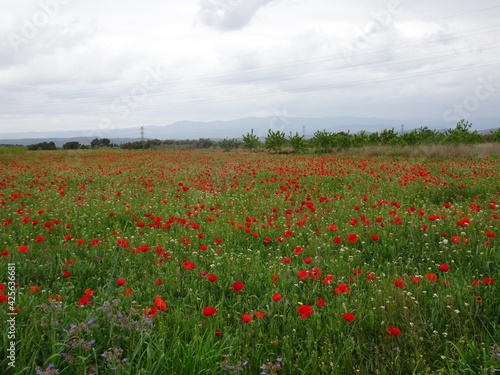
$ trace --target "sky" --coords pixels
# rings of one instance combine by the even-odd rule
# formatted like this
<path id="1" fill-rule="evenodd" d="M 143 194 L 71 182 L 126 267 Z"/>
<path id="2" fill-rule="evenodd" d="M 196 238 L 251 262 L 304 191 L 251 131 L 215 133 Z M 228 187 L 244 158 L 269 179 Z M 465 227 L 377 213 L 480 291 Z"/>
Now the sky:
<path id="1" fill-rule="evenodd" d="M 353 2 L 329 0 L 150 0 L 143 2 L 127 0 L 61 0 L 15 1 L 0 0 L 0 133 L 52 131 L 57 130 L 99 130 L 168 124 L 182 120 L 207 121 L 270 116 L 310 117 L 349 116 L 392 118 L 434 118 L 452 127 L 460 118 L 497 117 L 500 125 L 500 3 L 496 0 L 461 1 L 399 0 L 360 0 Z"/>

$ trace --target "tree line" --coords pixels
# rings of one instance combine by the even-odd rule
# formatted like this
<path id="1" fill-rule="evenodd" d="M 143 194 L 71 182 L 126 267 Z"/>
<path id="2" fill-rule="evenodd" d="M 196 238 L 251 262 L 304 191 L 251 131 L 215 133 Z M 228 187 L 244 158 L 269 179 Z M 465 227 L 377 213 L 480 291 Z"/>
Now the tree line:
<path id="1" fill-rule="evenodd" d="M 283 131 L 269 129 L 266 136 L 262 141 L 252 130 L 246 134 L 242 135 L 242 139 L 226 138 L 218 141 L 206 138 L 201 138 L 197 140 L 168 140 L 150 139 L 142 141 L 128 142 L 118 145 L 113 143 L 107 138 L 96 138 L 91 141 L 90 146 L 83 145 L 76 141 L 67 142 L 61 147 L 66 150 L 119 147 L 123 149 L 147 149 L 164 148 L 187 149 L 200 149 L 219 148 L 225 151 L 236 149 L 242 149 L 252 151 L 265 150 L 271 153 L 279 153 L 284 151 L 298 153 L 305 152 L 311 150 L 322 153 L 345 150 L 352 148 L 370 146 L 413 146 L 425 144 L 477 144 L 487 142 L 495 142 L 500 143 L 500 128 L 488 135 L 481 134 L 476 131 L 471 130 L 472 124 L 462 119 L 456 124 L 455 128 L 444 131 L 432 130 L 425 126 L 400 134 L 393 129 L 385 129 L 379 132 L 368 133 L 364 131 L 353 134 L 349 132 L 340 132 L 316 131 L 312 137 L 307 139 L 302 135 L 289 133 L 288 135 Z M 27 146 L 27 150 L 53 150 L 57 149 L 55 142 L 42 142 Z"/>

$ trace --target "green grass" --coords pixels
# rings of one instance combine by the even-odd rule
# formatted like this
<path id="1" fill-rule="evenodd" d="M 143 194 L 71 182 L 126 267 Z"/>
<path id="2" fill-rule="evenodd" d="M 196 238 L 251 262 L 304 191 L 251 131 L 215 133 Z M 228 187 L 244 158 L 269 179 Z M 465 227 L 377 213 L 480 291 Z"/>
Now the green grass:
<path id="1" fill-rule="evenodd" d="M 499 244 L 499 159 L 458 157 L 446 159 L 401 157 L 268 155 L 248 153 L 98 150 L 74 153 L 50 152 L 4 156 L 0 171 L 0 249 L 9 251 L 0 262 L 0 280 L 7 294 L 7 263 L 16 264 L 16 306 L 22 310 L 16 315 L 16 368 L 8 368 L 9 359 L 0 359 L 0 365 L 7 373 L 30 374 L 34 372 L 68 374 L 257 374 L 264 372 L 290 374 L 492 374 L 500 369 L 500 302 L 498 286 Z M 155 296 L 161 296 L 168 308 L 149 320 L 143 310 L 155 304 Z M 297 307 L 311 304 L 314 313 L 301 320 Z M 77 306 L 87 288 L 93 292 L 90 305 Z M 0 321 L 7 322 L 9 305 L 0 303 Z M 348 285 L 349 293 L 334 293 L 340 282 Z M 206 305 L 217 308 L 215 316 L 203 316 Z M 346 311 L 355 314 L 354 322 L 343 321 Z M 243 290 L 232 290 L 234 281 L 244 282 Z M 193 271 L 183 268 L 185 260 L 195 263 Z M 400 336 L 388 334 L 390 326 L 400 329 Z M 312 275 L 300 280 L 298 274 L 315 269 Z M 242 321 L 243 313 L 254 317 L 249 324 Z M 458 226 L 459 220 L 470 219 L 470 226 Z M 7 334 L 2 335 L 2 348 L 8 348 Z M 282 301 L 273 302 L 273 293 L 280 293 Z M 323 282 L 327 274 L 335 276 L 331 283 Z M 404 289 L 394 286 L 398 278 L 404 283 Z M 216 274 L 216 282 L 208 281 L 207 274 Z M 448 272 L 439 271 L 442 264 L 449 264 Z M 356 242 L 349 242 L 349 234 L 357 234 Z M 27 252 L 17 251 L 21 245 L 29 246 Z M 118 286 L 118 278 L 126 279 L 126 285 Z M 122 295 L 129 286 L 133 295 Z M 254 312 L 266 313 L 260 320 Z M 426 279 L 436 273 L 436 281 Z"/>

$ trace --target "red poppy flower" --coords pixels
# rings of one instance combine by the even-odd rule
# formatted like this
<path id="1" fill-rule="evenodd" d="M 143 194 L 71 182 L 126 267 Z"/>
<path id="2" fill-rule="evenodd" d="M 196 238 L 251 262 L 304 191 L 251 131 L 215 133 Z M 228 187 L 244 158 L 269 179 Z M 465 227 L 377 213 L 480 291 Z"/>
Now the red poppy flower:
<path id="1" fill-rule="evenodd" d="M 353 275 L 357 276 L 361 274 L 362 274 L 362 270 L 360 269 L 353 269 L 352 271 Z"/>
<path id="2" fill-rule="evenodd" d="M 483 281 L 479 280 L 476 279 L 472 281 L 471 284 L 472 286 L 477 287 L 481 285 L 483 283 L 481 282 Z"/>
<path id="3" fill-rule="evenodd" d="M 428 273 L 427 275 L 426 273 L 425 279 L 434 283 L 435 282 L 437 281 L 437 275 L 434 273 Z"/>
<path id="4" fill-rule="evenodd" d="M 248 323 L 252 321 L 252 316 L 248 314 L 244 314 L 242 317 L 242 321 L 245 323 Z"/>
<path id="5" fill-rule="evenodd" d="M 331 274 L 327 274 L 322 281 L 323 284 L 328 284 L 334 281 L 335 280 L 335 276 Z"/>
<path id="6" fill-rule="evenodd" d="M 298 278 L 302 280 L 303 279 L 307 278 L 309 274 L 310 273 L 306 270 L 300 270 L 298 273 Z"/>
<path id="7" fill-rule="evenodd" d="M 413 283 L 413 284 L 417 284 L 421 282 L 422 281 L 420 277 L 414 275 L 414 276 L 411 277 L 411 279 Z"/>
<path id="8" fill-rule="evenodd" d="M 371 272 L 367 272 L 366 276 L 366 280 L 370 281 L 374 281 L 376 280 L 376 276 L 375 273 Z"/>
<path id="9" fill-rule="evenodd" d="M 484 279 L 484 285 L 489 286 L 494 284 L 494 279 L 489 277 L 485 278 Z"/>
<path id="10" fill-rule="evenodd" d="M 307 257 L 303 259 L 304 263 L 309 264 L 312 262 L 312 258 L 311 257 Z"/>
<path id="11" fill-rule="evenodd" d="M 195 268 L 195 264 L 193 262 L 189 261 L 184 261 L 182 264 L 182 265 L 184 269 L 189 271 L 190 270 L 196 269 Z"/>
<path id="12" fill-rule="evenodd" d="M 353 243 L 357 242 L 359 238 L 358 235 L 352 233 L 348 235 L 348 242 Z"/>
<path id="13" fill-rule="evenodd" d="M 403 280 L 399 279 L 396 279 L 394 282 L 394 286 L 398 288 L 404 289 L 405 288 L 405 284 L 404 284 Z"/>
<path id="14" fill-rule="evenodd" d="M 289 257 L 285 257 L 284 256 L 283 261 L 285 264 L 289 264 L 291 262 L 291 258 Z"/>
<path id="15" fill-rule="evenodd" d="M 143 311 L 144 316 L 151 319 L 155 317 L 157 315 L 158 311 L 155 306 L 148 306 L 150 307 L 146 307 Z"/>
<path id="16" fill-rule="evenodd" d="M 350 313 L 344 313 L 343 315 L 343 319 L 347 322 L 352 322 L 355 318 L 354 314 Z"/>
<path id="17" fill-rule="evenodd" d="M 309 271 L 309 277 L 316 280 L 320 280 L 319 279 L 321 275 L 321 269 L 316 267 Z"/>
<path id="18" fill-rule="evenodd" d="M 85 295 L 80 298 L 80 299 L 77 303 L 78 306 L 91 305 L 92 303 L 91 299 L 90 301 L 90 296 L 86 295 Z"/>
<path id="19" fill-rule="evenodd" d="M 159 310 L 163 311 L 167 311 L 167 306 L 165 302 L 161 297 L 157 295 L 155 298 L 155 305 Z"/>
<path id="20" fill-rule="evenodd" d="M 208 306 L 204 308 L 203 313 L 204 316 L 214 316 L 216 314 L 217 310 L 217 309 L 211 306 Z"/>
<path id="21" fill-rule="evenodd" d="M 46 238 L 44 236 L 38 235 L 35 239 L 34 243 L 35 242 L 41 242 L 45 241 Z"/>
<path id="22" fill-rule="evenodd" d="M 48 298 L 49 301 L 55 300 L 57 301 L 61 301 L 62 299 L 61 295 L 57 294 L 51 294 Z"/>
<path id="23" fill-rule="evenodd" d="M 341 244 L 342 242 L 342 238 L 338 236 L 336 237 L 335 237 L 333 241 L 334 241 L 335 244 Z"/>
<path id="24" fill-rule="evenodd" d="M 345 283 L 341 283 L 339 284 L 338 284 L 337 288 L 334 289 L 334 291 L 336 294 L 345 293 L 349 293 L 350 291 L 350 290 Z"/>
<path id="25" fill-rule="evenodd" d="M 400 336 L 400 329 L 393 326 L 391 326 L 387 331 L 388 334 L 391 335 L 396 336 Z"/>
<path id="26" fill-rule="evenodd" d="M 264 312 L 255 311 L 255 313 L 254 314 L 257 319 L 264 319 L 266 315 L 266 313 Z"/>
<path id="27" fill-rule="evenodd" d="M 27 253 L 29 249 L 28 246 L 24 245 L 22 245 L 18 247 L 18 251 L 26 253 L 26 251 Z"/>
<path id="28" fill-rule="evenodd" d="M 316 305 L 319 307 L 323 307 L 325 306 L 325 302 L 323 298 L 320 297 L 316 302 Z"/>
<path id="29" fill-rule="evenodd" d="M 298 313 L 300 314 L 300 318 L 303 319 L 307 318 L 310 315 L 314 313 L 314 311 L 310 305 L 302 305 L 297 308 Z"/>
<path id="30" fill-rule="evenodd" d="M 299 246 L 297 246 L 294 251 L 293 254 L 296 255 L 302 252 L 304 250 Z"/>
<path id="31" fill-rule="evenodd" d="M 127 287 L 125 291 L 122 292 L 122 294 L 126 297 L 132 296 L 133 294 L 133 292 L 131 288 L 129 287 Z"/>
<path id="32" fill-rule="evenodd" d="M 278 280 L 279 276 L 275 274 L 272 275 L 273 284 L 274 286 L 278 285 Z"/>
<path id="33" fill-rule="evenodd" d="M 69 271 L 65 271 L 64 270 L 63 275 L 65 278 L 69 278 L 70 276 L 70 272 Z"/>
<path id="34" fill-rule="evenodd" d="M 236 292 L 241 290 L 244 289 L 244 283 L 240 281 L 235 281 L 233 284 L 232 288 L 232 292 Z"/>
<path id="35" fill-rule="evenodd" d="M 272 300 L 275 302 L 279 302 L 282 298 L 280 294 L 275 292 L 272 297 Z"/>
<path id="36" fill-rule="evenodd" d="M 29 290 L 29 292 L 34 293 L 38 292 L 39 291 L 39 287 L 35 285 L 36 286 L 31 286 Z"/>
<path id="37" fill-rule="evenodd" d="M 217 280 L 217 276 L 213 274 L 209 274 L 211 275 L 208 275 L 207 280 L 211 282 L 215 282 Z"/>
<path id="38" fill-rule="evenodd" d="M 215 332 L 215 336 L 218 337 L 222 337 L 223 335 L 223 333 L 218 329 L 216 329 Z"/>
<path id="39" fill-rule="evenodd" d="M 126 284 L 126 280 L 122 278 L 119 278 L 117 281 L 118 286 L 122 286 Z"/>
<path id="40" fill-rule="evenodd" d="M 450 268 L 451 267 L 447 264 L 440 264 L 439 269 L 442 272 L 448 272 Z"/>

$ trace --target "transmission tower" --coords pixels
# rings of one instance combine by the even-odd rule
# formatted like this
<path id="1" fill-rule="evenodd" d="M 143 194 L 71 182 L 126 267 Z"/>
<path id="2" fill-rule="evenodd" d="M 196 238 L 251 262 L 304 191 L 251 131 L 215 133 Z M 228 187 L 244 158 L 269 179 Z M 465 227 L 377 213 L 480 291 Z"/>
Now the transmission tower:
<path id="1" fill-rule="evenodd" d="M 140 128 L 141 140 L 141 144 L 144 144 L 144 125 L 141 125 Z"/>

